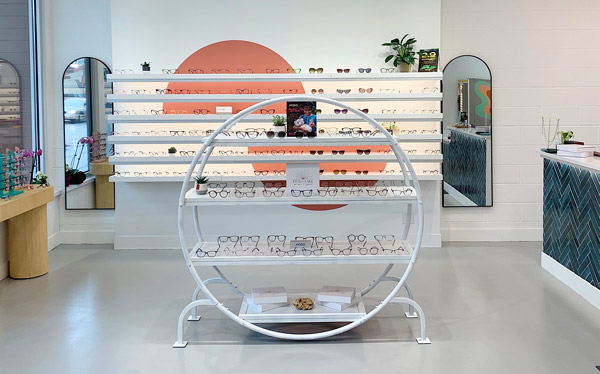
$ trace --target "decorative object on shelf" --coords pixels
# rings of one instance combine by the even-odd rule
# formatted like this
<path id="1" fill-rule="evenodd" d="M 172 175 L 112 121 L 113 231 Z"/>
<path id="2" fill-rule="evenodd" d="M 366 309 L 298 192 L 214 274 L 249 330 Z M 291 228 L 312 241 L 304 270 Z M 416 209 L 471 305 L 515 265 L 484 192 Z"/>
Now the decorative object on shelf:
<path id="1" fill-rule="evenodd" d="M 559 131 L 561 138 L 560 144 L 566 144 L 566 140 L 567 141 L 573 138 L 574 135 L 572 131 Z"/>
<path id="2" fill-rule="evenodd" d="M 142 72 L 145 73 L 149 73 L 150 71 L 150 63 L 148 62 L 144 62 L 141 64 L 142 70 Z"/>
<path id="3" fill-rule="evenodd" d="M 286 117 L 281 115 L 274 115 L 273 118 L 273 125 L 276 127 L 286 126 Z"/>
<path id="4" fill-rule="evenodd" d="M 71 179 L 74 173 L 78 171 L 76 169 L 72 169 L 68 164 L 65 164 L 65 187 L 69 187 L 71 182 Z"/>
<path id="5" fill-rule="evenodd" d="M 168 147 L 168 155 L 171 156 L 175 156 L 177 151 L 178 150 L 174 147 L 170 147 L 169 149 Z"/>
<path id="6" fill-rule="evenodd" d="M 559 125 L 560 119 L 558 118 L 554 119 L 556 120 L 554 126 L 552 123 L 553 118 L 547 117 L 549 118 L 541 117 L 542 123 L 542 133 L 547 143 L 547 147 L 541 151 L 548 153 L 556 153 L 557 151 L 555 141 L 556 143 L 557 136 L 559 132 Z M 555 146 L 554 148 L 550 148 L 551 144 Z"/>
<path id="7" fill-rule="evenodd" d="M 194 178 L 196 182 L 195 188 L 197 196 L 198 195 L 203 195 L 207 194 L 208 190 L 208 184 L 209 178 L 205 176 L 196 176 Z"/>
<path id="8" fill-rule="evenodd" d="M 431 49 L 423 50 L 423 49 L 418 52 L 419 58 L 419 63 L 418 72 L 435 72 L 438 70 L 439 56 L 439 49 Z"/>
<path id="9" fill-rule="evenodd" d="M 91 136 L 81 138 L 76 145 L 76 148 L 70 163 L 69 165 L 73 172 L 70 179 L 70 184 L 80 184 L 86 180 L 86 173 L 79 171 L 79 166 L 83 153 L 86 148 L 86 144 L 90 149 L 96 140 Z M 77 158 L 76 165 L 75 162 L 75 158 Z M 86 154 L 88 153 L 86 150 Z"/>
<path id="10" fill-rule="evenodd" d="M 311 299 L 307 297 L 303 297 L 301 298 L 297 298 L 293 303 L 294 307 L 299 310 L 312 310 L 314 307 L 314 301 Z"/>
<path id="11" fill-rule="evenodd" d="M 399 72 L 410 72 L 415 61 L 415 57 L 414 57 L 416 53 L 413 49 L 414 45 L 417 41 L 416 39 L 410 38 L 405 41 L 409 34 L 407 34 L 400 40 L 396 38 L 387 43 L 383 43 L 382 46 L 390 46 L 394 53 L 388 55 L 385 59 L 386 63 L 392 60 L 392 64 L 396 67 L 399 67 Z"/>
<path id="12" fill-rule="evenodd" d="M 38 171 L 33 179 L 32 178 L 31 184 L 47 185 L 48 183 L 48 176 L 42 172 L 40 171 Z"/>

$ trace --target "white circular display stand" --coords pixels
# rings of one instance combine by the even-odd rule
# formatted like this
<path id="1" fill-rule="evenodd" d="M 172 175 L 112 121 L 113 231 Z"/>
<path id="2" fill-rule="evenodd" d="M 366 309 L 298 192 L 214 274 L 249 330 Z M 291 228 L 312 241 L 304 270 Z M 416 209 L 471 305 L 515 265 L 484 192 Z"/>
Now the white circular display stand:
<path id="1" fill-rule="evenodd" d="M 430 342 L 426 335 L 426 325 L 424 313 L 419 304 L 414 301 L 412 293 L 406 282 L 416 261 L 421 244 L 423 233 L 424 214 L 421 198 L 421 192 L 417 176 L 407 156 L 391 134 L 367 114 L 344 103 L 324 97 L 304 95 L 296 95 L 275 98 L 255 104 L 234 115 L 207 137 L 195 156 L 189 167 L 182 186 L 178 203 L 178 228 L 181 247 L 186 264 L 197 286 L 190 303 L 182 310 L 178 322 L 178 337 L 173 347 L 184 347 L 188 344 L 183 339 L 183 324 L 188 315 L 187 321 L 198 321 L 200 318 L 196 311 L 199 306 L 214 306 L 232 320 L 255 332 L 276 338 L 294 340 L 312 340 L 330 337 L 350 330 L 366 322 L 391 302 L 409 304 L 409 310 L 405 316 L 409 318 L 420 318 L 420 335 L 417 339 L 418 344 L 426 344 Z M 410 227 L 413 205 L 417 210 L 417 222 L 416 238 L 406 262 L 406 268 L 401 278 L 388 275 L 395 263 L 389 263 L 378 277 L 360 292 L 361 297 L 365 295 L 381 282 L 395 282 L 395 286 L 379 304 L 359 318 L 343 326 L 317 333 L 298 334 L 294 333 L 284 333 L 268 329 L 246 320 L 231 311 L 219 301 L 217 297 L 209 290 L 208 285 L 216 283 L 228 284 L 241 298 L 246 295 L 228 280 L 218 266 L 212 266 L 219 277 L 204 280 L 199 276 L 192 258 L 192 252 L 203 245 L 199 208 L 191 204 L 186 204 L 186 195 L 190 190 L 189 184 L 193 176 L 194 170 L 198 165 L 197 176 L 202 175 L 206 164 L 218 140 L 224 137 L 222 133 L 229 130 L 248 115 L 267 106 L 288 101 L 315 101 L 346 109 L 361 118 L 379 132 L 377 136 L 383 135 L 388 141 L 380 144 L 389 145 L 403 173 L 402 185 L 413 188 L 414 194 L 407 202 L 406 216 L 401 239 L 407 240 Z M 184 232 L 184 215 L 186 207 L 191 207 L 194 226 L 198 243 L 191 247 L 186 244 Z M 354 143 L 358 145 L 368 143 L 369 138 L 348 138 L 348 144 Z M 403 287 L 408 293 L 408 297 L 400 297 L 396 296 Z M 269 140 L 274 145 L 287 145 L 275 138 Z M 357 258 L 356 264 L 364 263 L 361 259 L 367 260 L 372 256 Z M 310 139 L 303 139 L 304 145 L 312 145 Z M 294 257 L 288 257 L 287 261 L 294 261 Z M 198 299 L 200 294 L 205 295 L 204 299 Z M 246 144 L 259 139 L 249 139 Z M 257 260 L 264 260 L 264 257 L 257 257 Z M 211 261 L 207 256 L 202 260 Z M 302 204 L 301 197 L 297 203 Z"/>

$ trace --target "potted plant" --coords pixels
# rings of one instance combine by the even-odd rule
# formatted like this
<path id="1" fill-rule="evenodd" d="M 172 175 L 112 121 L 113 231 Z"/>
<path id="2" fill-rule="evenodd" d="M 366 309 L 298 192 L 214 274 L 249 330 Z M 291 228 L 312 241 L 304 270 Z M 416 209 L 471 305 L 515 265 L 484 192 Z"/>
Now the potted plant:
<path id="1" fill-rule="evenodd" d="M 195 176 L 194 178 L 196 182 L 195 188 L 197 196 L 198 195 L 204 195 L 207 193 L 208 189 L 208 184 L 209 178 L 205 176 Z"/>
<path id="2" fill-rule="evenodd" d="M 40 171 L 38 171 L 35 176 L 35 178 L 33 178 L 31 184 L 41 184 L 41 185 L 49 183 L 48 182 L 48 176 Z"/>
<path id="3" fill-rule="evenodd" d="M 273 124 L 275 127 L 286 126 L 286 117 L 281 115 L 274 115 L 273 118 Z"/>
<path id="4" fill-rule="evenodd" d="M 564 143 L 572 138 L 573 138 L 573 132 L 571 131 L 559 131 L 558 134 L 560 134 L 561 138 L 561 144 L 566 144 Z"/>
<path id="5" fill-rule="evenodd" d="M 388 123 L 386 127 L 386 130 L 392 135 L 394 135 L 394 132 L 396 127 L 395 123 Z"/>
<path id="6" fill-rule="evenodd" d="M 393 59 L 392 63 L 395 67 L 399 67 L 399 72 L 410 72 L 415 61 L 415 56 L 416 52 L 413 49 L 413 45 L 417 42 L 416 39 L 412 38 L 405 40 L 409 34 L 407 34 L 400 40 L 396 38 L 392 40 L 388 43 L 383 43 L 382 46 L 390 46 L 394 52 L 386 57 L 385 60 L 386 63 Z"/>
<path id="7" fill-rule="evenodd" d="M 175 156 L 177 151 L 178 150 L 174 147 L 170 147 L 168 150 L 168 155 L 171 156 Z"/>
<path id="8" fill-rule="evenodd" d="M 148 62 L 144 62 L 141 64 L 142 70 L 142 72 L 145 73 L 149 73 L 150 71 L 150 63 Z"/>
<path id="9" fill-rule="evenodd" d="M 75 173 L 77 170 L 72 168 L 67 164 L 65 164 L 65 187 L 69 187 L 70 186 L 71 178 Z"/>

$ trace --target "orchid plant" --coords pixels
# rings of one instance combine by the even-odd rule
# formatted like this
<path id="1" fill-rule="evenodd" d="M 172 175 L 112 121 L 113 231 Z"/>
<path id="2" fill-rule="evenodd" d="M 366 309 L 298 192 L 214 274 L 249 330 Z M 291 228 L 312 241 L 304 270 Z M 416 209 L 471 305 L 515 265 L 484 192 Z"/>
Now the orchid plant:
<path id="1" fill-rule="evenodd" d="M 95 140 L 92 136 L 88 136 L 86 137 L 82 137 L 78 142 L 74 153 L 70 163 L 69 165 L 71 169 L 78 170 L 79 165 L 81 157 L 85 148 L 87 144 L 91 147 L 94 144 Z M 77 157 L 77 162 L 75 165 L 75 160 Z M 81 147 L 78 146 L 81 144 Z"/>

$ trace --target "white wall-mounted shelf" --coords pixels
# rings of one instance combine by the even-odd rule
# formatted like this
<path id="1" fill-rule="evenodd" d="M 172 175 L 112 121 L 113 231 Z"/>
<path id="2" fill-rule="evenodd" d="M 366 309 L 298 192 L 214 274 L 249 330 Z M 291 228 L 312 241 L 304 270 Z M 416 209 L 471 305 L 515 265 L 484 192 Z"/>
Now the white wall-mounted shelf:
<path id="1" fill-rule="evenodd" d="M 298 94 L 285 94 L 280 94 L 111 94 L 107 95 L 107 101 L 115 103 L 132 102 L 148 103 L 179 102 L 238 102 L 247 103 L 258 102 L 272 99 L 283 96 L 293 96 Z M 411 101 L 442 101 L 442 93 L 409 93 L 403 94 L 327 94 L 313 95 L 311 96 L 329 98 L 344 102 L 349 101 Z"/>
<path id="2" fill-rule="evenodd" d="M 202 144 L 206 138 L 205 136 L 151 136 L 127 135 L 113 135 L 108 137 L 108 143 L 113 144 Z M 397 142 L 426 143 L 442 142 L 442 134 L 418 134 L 416 135 L 395 135 L 394 137 Z"/>
<path id="3" fill-rule="evenodd" d="M 358 156 L 308 155 L 291 156 L 212 156 L 208 159 L 207 164 L 229 164 L 252 163 L 317 163 L 376 163 L 393 162 L 397 159 L 392 155 L 372 156 Z M 189 164 L 193 160 L 192 156 L 130 156 L 111 156 L 109 159 L 110 164 L 119 165 L 182 164 Z M 407 156 L 411 162 L 442 162 L 442 155 L 428 155 L 416 154 Z"/>
<path id="4" fill-rule="evenodd" d="M 205 115 L 183 114 L 169 114 L 165 115 L 107 115 L 107 121 L 113 123 L 212 123 L 223 123 L 233 115 L 214 115 L 209 114 Z M 441 113 L 400 113 L 396 114 L 370 114 L 373 118 L 379 122 L 437 122 L 442 121 L 443 117 Z M 365 122 L 363 119 L 353 114 L 318 114 L 318 122 Z M 272 124 L 272 115 L 253 114 L 239 121 L 241 123 L 267 123 Z"/>
<path id="5" fill-rule="evenodd" d="M 106 79 L 110 82 L 262 82 L 315 81 L 391 81 L 440 81 L 444 75 L 440 72 L 412 72 L 410 73 L 335 73 L 313 74 L 218 74 L 108 74 Z"/>
<path id="6" fill-rule="evenodd" d="M 328 173 L 320 176 L 321 181 L 363 181 L 361 180 L 371 181 L 375 180 L 382 181 L 399 181 L 404 180 L 403 174 L 348 175 L 336 175 Z M 111 176 L 109 181 L 119 183 L 152 183 L 161 182 L 165 183 L 176 182 L 180 183 L 184 181 L 184 176 Z M 225 182 L 248 181 L 255 181 L 259 182 L 266 181 L 285 181 L 285 176 L 276 176 L 270 175 L 266 176 L 244 175 L 221 176 L 208 174 L 210 182 Z M 419 174 L 418 179 L 420 182 L 425 181 L 442 181 L 442 175 L 429 175 Z M 193 179 L 188 182 L 192 183 Z"/>

